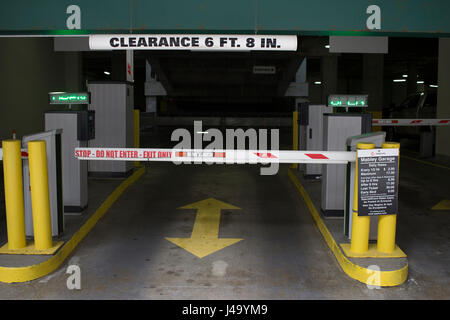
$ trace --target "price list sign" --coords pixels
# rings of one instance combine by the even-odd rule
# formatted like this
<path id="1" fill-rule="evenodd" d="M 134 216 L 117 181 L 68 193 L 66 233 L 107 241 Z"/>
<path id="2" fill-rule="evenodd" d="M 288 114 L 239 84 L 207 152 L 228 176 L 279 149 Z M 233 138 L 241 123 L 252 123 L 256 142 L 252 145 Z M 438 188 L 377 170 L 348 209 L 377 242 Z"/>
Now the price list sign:
<path id="1" fill-rule="evenodd" d="M 399 149 L 371 149 L 367 150 L 358 150 L 358 185 L 359 189 L 358 194 L 358 216 L 372 216 L 393 214 L 397 214 L 398 192 L 398 165 Z"/>

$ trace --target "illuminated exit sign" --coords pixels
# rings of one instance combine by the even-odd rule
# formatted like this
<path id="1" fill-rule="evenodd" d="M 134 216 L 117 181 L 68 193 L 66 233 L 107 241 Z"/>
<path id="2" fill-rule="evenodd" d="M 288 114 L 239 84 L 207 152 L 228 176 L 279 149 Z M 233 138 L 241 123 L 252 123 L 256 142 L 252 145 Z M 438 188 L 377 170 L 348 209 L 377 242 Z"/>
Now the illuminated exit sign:
<path id="1" fill-rule="evenodd" d="M 82 93 L 78 93 L 56 92 L 50 92 L 49 95 L 49 104 L 89 104 L 90 102 L 90 93 L 88 92 Z"/>
<path id="2" fill-rule="evenodd" d="M 329 95 L 328 98 L 328 106 L 337 107 L 367 107 L 368 105 L 368 95 Z"/>

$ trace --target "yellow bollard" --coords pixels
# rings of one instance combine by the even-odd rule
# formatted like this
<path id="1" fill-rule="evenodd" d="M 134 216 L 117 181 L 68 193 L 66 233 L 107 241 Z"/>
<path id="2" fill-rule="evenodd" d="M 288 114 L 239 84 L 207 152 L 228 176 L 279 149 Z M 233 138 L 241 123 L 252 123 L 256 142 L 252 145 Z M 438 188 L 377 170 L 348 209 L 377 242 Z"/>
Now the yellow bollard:
<path id="1" fill-rule="evenodd" d="M 19 140 L 2 140 L 3 156 L 4 184 L 5 190 L 5 199 L 7 227 L 8 247 L 10 250 L 14 250 L 26 247 L 24 212 L 23 190 L 22 175 L 21 144 Z"/>
<path id="2" fill-rule="evenodd" d="M 52 247 L 52 239 L 51 222 L 49 198 L 48 178 L 46 152 L 46 145 L 45 141 L 30 141 L 28 144 L 30 178 L 32 210 L 35 246 L 36 250 L 44 250 Z"/>
<path id="3" fill-rule="evenodd" d="M 397 214 L 393 214 L 391 215 L 383 215 L 379 216 L 378 231 L 377 250 L 384 253 L 390 253 L 394 252 L 396 245 L 395 246 L 396 228 L 396 220 Z M 395 148 L 400 149 L 400 143 L 394 142 L 386 142 L 382 144 L 382 148 L 391 148 L 391 149 Z"/>
<path id="4" fill-rule="evenodd" d="M 133 117 L 134 123 L 134 148 L 139 148 L 140 146 L 140 110 L 136 109 L 134 109 L 134 119 Z M 140 166 L 140 162 L 139 161 L 135 161 L 134 164 L 135 167 L 139 167 Z"/>
<path id="5" fill-rule="evenodd" d="M 369 242 L 370 220 L 370 216 L 358 216 L 358 175 L 358 158 L 356 158 L 355 167 L 355 176 L 353 198 L 352 226 L 351 237 L 351 245 L 350 247 L 351 251 L 358 253 L 363 253 L 368 251 Z M 372 143 L 366 143 L 362 142 L 357 144 L 357 149 L 372 149 L 376 146 Z"/>
<path id="6" fill-rule="evenodd" d="M 298 111 L 294 111 L 293 114 L 293 121 L 292 125 L 293 131 L 293 149 L 294 151 L 298 150 Z M 296 169 L 298 168 L 298 164 L 297 163 L 293 163 L 295 164 L 292 164 L 291 168 Z"/>

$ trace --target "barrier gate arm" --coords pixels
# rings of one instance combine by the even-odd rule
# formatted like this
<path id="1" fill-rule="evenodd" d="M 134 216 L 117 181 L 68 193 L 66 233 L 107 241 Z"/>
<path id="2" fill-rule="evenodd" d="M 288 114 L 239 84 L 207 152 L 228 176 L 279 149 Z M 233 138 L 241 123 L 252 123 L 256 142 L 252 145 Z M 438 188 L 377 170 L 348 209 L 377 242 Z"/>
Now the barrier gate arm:
<path id="1" fill-rule="evenodd" d="M 323 164 L 345 164 L 349 162 L 354 162 L 356 158 L 356 153 L 349 151 L 303 151 L 281 150 L 247 150 L 205 149 L 179 149 L 125 148 L 75 148 L 74 154 L 77 159 L 82 160 L 106 160 L 129 161 L 160 161 L 175 162 L 214 163 L 247 163 L 254 164 L 258 163 L 262 164 L 269 163 L 300 163 Z"/>
<path id="2" fill-rule="evenodd" d="M 382 126 L 449 126 L 450 124 L 450 119 L 373 119 L 372 122 L 373 125 Z"/>

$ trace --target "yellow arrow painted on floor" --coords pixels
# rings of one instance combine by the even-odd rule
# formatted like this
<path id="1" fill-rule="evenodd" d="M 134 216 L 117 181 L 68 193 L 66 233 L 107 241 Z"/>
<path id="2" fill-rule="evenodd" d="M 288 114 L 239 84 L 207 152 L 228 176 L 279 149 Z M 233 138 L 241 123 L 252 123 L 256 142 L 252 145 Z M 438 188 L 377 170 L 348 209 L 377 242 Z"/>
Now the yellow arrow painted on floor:
<path id="1" fill-rule="evenodd" d="M 220 219 L 220 214 L 222 209 L 240 209 L 240 208 L 212 198 L 210 198 L 181 207 L 178 209 L 197 209 L 197 213 L 192 233 L 190 238 L 165 238 L 169 241 L 186 250 L 196 256 L 202 258 L 213 253 L 238 242 L 244 239 L 232 238 L 218 238 Z"/>
<path id="2" fill-rule="evenodd" d="M 432 210 L 450 210 L 450 200 L 443 200 L 441 201 L 433 207 L 432 206 Z"/>

